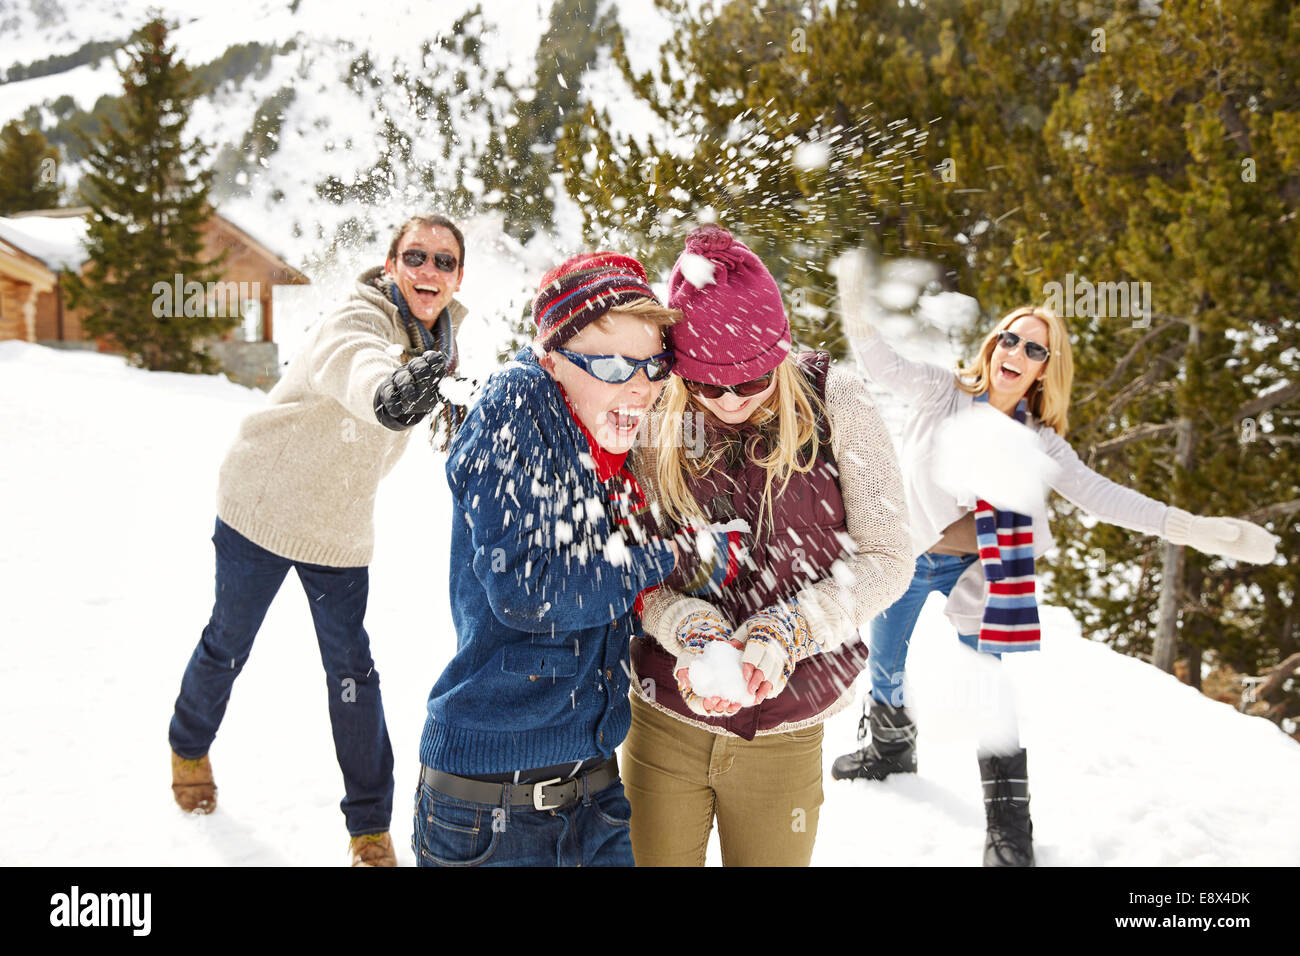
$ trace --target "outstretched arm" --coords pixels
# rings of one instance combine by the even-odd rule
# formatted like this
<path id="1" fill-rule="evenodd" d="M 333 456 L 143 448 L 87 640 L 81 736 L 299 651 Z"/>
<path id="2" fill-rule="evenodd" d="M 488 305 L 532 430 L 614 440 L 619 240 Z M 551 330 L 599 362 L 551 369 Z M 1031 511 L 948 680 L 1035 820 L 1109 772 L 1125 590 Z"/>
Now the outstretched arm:
<path id="1" fill-rule="evenodd" d="M 476 409 L 448 462 L 449 483 L 469 522 L 474 551 L 473 568 L 484 589 L 493 614 L 506 626 L 529 632 L 578 629 L 607 623 L 629 611 L 641 589 L 660 583 L 673 568 L 674 558 L 669 544 L 655 537 L 644 544 L 629 543 L 621 530 L 610 526 L 602 501 L 573 501 L 571 496 L 585 486 L 573 463 L 562 461 L 549 446 L 526 404 L 518 408 L 508 398 L 499 409 Z"/>
<path id="2" fill-rule="evenodd" d="M 1053 431 L 1045 428 L 1039 435 L 1046 450 L 1061 468 L 1052 484 L 1058 493 L 1103 521 L 1164 538 L 1177 545 L 1190 545 L 1205 553 L 1260 564 L 1270 563 L 1276 555 L 1275 539 L 1266 529 L 1247 521 L 1229 517 L 1199 517 L 1151 498 L 1107 479 L 1086 466 L 1067 442 Z"/>
<path id="3" fill-rule="evenodd" d="M 842 329 L 862 370 L 874 382 L 911 401 L 920 401 L 956 388 L 953 372 L 925 362 L 915 362 L 901 356 L 878 332 L 871 321 L 872 301 L 869 288 L 867 254 L 861 250 L 850 250 L 836 259 L 835 264 L 840 303 Z"/>
<path id="4" fill-rule="evenodd" d="M 360 421 L 377 424 L 374 406 L 375 390 L 401 367 L 401 362 L 391 354 L 392 344 L 387 336 L 383 317 L 374 306 L 355 304 L 326 318 L 315 340 L 310 362 L 310 382 L 314 389 L 335 399 Z"/>

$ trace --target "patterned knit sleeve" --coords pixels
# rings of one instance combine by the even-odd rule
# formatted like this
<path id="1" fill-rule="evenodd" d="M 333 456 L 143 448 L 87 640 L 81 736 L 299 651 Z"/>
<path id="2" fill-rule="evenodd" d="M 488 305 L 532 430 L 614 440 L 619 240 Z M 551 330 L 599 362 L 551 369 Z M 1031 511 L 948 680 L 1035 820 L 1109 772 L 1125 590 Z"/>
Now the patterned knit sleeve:
<path id="1" fill-rule="evenodd" d="M 807 619 L 814 639 L 826 652 L 853 638 L 859 629 L 900 597 L 910 583 L 913 567 L 903 484 L 892 441 L 861 379 L 843 370 L 832 369 L 827 382 L 827 408 L 834 432 L 834 449 L 837 458 L 848 533 L 855 550 L 843 559 L 832 575 L 798 592 L 799 609 Z"/>
<path id="2" fill-rule="evenodd" d="M 713 603 L 677 591 L 670 585 L 682 577 L 680 564 L 667 582 L 643 595 L 642 624 L 646 634 L 658 641 L 666 650 L 675 655 L 683 651 L 677 632 L 680 624 L 690 615 L 699 611 L 705 611 L 725 620 L 725 616 Z M 660 417 L 656 412 L 644 425 L 645 433 L 630 459 L 632 469 L 646 499 L 647 506 L 654 516 L 660 535 L 669 536 L 675 531 L 662 508 L 660 491 L 657 481 L 657 439 Z M 684 560 L 679 548 L 679 562 Z"/>

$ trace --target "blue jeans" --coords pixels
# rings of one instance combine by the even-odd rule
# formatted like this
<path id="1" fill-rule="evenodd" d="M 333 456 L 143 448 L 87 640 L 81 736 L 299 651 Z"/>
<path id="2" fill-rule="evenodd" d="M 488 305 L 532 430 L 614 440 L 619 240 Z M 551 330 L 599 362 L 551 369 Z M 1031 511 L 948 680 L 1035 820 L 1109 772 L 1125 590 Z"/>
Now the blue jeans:
<path id="1" fill-rule="evenodd" d="M 897 601 L 871 622 L 869 640 L 869 668 L 872 698 L 895 707 L 903 706 L 903 683 L 907 653 L 914 628 L 927 598 L 935 590 L 947 597 L 966 569 L 978 559 L 977 555 L 954 556 L 926 552 L 917 557 L 914 575 L 906 591 Z M 973 649 L 978 647 L 978 635 L 959 635 L 959 640 Z"/>
<path id="2" fill-rule="evenodd" d="M 468 802 L 440 793 L 422 781 L 417 794 L 412 845 L 419 866 L 546 866 L 634 866 L 630 835 L 631 811 L 620 779 L 596 793 L 583 792 L 582 798 L 560 809 L 539 811 L 529 807 L 509 807 L 509 791 L 504 787 L 501 802 L 495 805 Z"/>
<path id="3" fill-rule="evenodd" d="M 216 551 L 216 598 L 211 617 L 185 670 L 168 735 L 173 751 L 189 760 L 207 754 L 226 710 L 233 684 L 241 671 L 269 607 L 291 567 L 295 569 L 308 598 L 326 676 L 328 704 L 337 758 L 343 774 L 346 795 L 340 804 L 351 836 L 389 830 L 393 796 L 393 756 L 384 718 L 378 674 L 370 654 L 369 639 L 363 626 L 368 594 L 368 568 L 338 568 L 291 561 L 258 546 L 218 519 L 213 539 Z"/>

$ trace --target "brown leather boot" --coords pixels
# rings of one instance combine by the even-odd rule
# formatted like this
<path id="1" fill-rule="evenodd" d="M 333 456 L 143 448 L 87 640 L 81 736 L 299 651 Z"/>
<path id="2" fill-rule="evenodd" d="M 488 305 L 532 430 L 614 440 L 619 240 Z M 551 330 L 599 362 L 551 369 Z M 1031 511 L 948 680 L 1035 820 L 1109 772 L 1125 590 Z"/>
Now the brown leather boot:
<path id="1" fill-rule="evenodd" d="M 216 788 L 208 756 L 192 759 L 183 758 L 173 751 L 171 755 L 171 762 L 173 782 L 172 789 L 177 804 L 186 812 L 200 814 L 210 814 L 216 807 Z"/>
<path id="2" fill-rule="evenodd" d="M 393 846 L 388 832 L 351 837 L 350 844 L 351 867 L 396 867 L 397 863 Z"/>

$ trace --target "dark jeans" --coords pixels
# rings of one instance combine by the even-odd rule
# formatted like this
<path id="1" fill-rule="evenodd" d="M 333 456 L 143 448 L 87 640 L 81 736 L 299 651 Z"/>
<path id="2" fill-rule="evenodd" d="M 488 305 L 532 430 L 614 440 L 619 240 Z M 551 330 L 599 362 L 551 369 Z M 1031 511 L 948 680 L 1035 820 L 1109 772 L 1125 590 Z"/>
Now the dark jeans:
<path id="1" fill-rule="evenodd" d="M 337 758 L 343 774 L 346 795 L 340 804 L 351 836 L 387 831 L 390 827 L 393 792 L 393 756 L 383 713 L 378 674 L 370 655 L 369 639 L 363 625 L 368 593 L 368 568 L 333 568 L 288 560 L 258 546 L 218 519 L 213 539 L 216 550 L 216 597 L 212 615 L 186 669 L 168 734 L 173 751 L 190 760 L 208 753 L 227 707 L 233 683 L 243 667 L 269 607 L 291 567 L 295 569 L 307 595 L 327 680 L 327 698 Z"/>
<path id="2" fill-rule="evenodd" d="M 417 795 L 412 846 L 419 866 L 524 866 L 547 867 L 570 866 L 634 866 L 630 837 L 630 808 L 620 779 L 596 793 L 585 792 L 585 779 L 583 796 L 570 805 L 552 811 L 510 806 L 507 791 L 498 805 L 471 803 L 442 793 L 421 782 Z"/>

